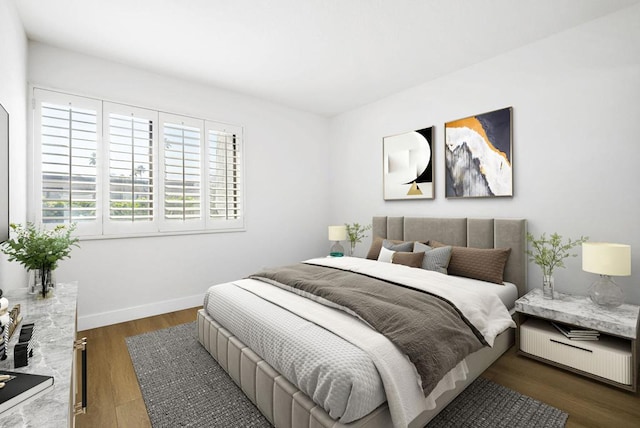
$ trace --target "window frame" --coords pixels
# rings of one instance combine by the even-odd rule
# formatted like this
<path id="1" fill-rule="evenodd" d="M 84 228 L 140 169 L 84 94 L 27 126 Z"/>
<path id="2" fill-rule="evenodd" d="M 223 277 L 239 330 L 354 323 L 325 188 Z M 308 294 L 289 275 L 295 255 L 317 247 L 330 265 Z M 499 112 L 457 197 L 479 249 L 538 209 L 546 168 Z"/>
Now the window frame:
<path id="1" fill-rule="evenodd" d="M 42 135 L 42 103 L 49 103 L 66 105 L 70 102 L 77 103 L 79 108 L 91 108 L 96 111 L 96 182 L 96 221 L 77 223 L 76 235 L 82 239 L 103 239 L 209 233 L 245 231 L 246 205 L 244 157 L 244 130 L 242 126 L 199 118 L 189 115 L 170 113 L 120 102 L 89 97 L 32 85 L 32 134 L 30 140 L 33 160 L 29 200 L 32 212 L 30 216 L 36 223 L 45 227 L 54 226 L 61 223 L 51 223 L 43 224 Z M 109 118 L 110 114 L 139 116 L 144 119 L 150 119 L 153 123 L 152 137 L 153 175 L 153 220 L 148 222 L 144 221 L 132 222 L 112 220 L 110 216 L 110 143 Z M 198 219 L 188 220 L 166 220 L 164 214 L 165 191 L 164 193 L 165 151 L 162 146 L 164 127 L 164 120 L 177 120 L 200 129 L 200 215 Z M 236 137 L 236 151 L 239 179 L 237 184 L 238 190 L 239 217 L 230 219 L 211 219 L 209 213 L 211 197 L 209 185 L 209 130 L 220 132 L 233 132 Z"/>

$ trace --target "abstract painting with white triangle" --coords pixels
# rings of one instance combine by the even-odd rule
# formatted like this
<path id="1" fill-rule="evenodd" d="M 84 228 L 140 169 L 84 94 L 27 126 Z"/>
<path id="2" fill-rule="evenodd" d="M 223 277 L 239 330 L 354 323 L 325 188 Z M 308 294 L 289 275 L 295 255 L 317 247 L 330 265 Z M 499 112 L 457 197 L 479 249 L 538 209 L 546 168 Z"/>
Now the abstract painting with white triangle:
<path id="1" fill-rule="evenodd" d="M 383 154 L 384 200 L 413 199 L 430 199 L 434 198 L 433 175 L 433 156 L 432 139 L 433 127 L 430 127 L 383 138 Z"/>

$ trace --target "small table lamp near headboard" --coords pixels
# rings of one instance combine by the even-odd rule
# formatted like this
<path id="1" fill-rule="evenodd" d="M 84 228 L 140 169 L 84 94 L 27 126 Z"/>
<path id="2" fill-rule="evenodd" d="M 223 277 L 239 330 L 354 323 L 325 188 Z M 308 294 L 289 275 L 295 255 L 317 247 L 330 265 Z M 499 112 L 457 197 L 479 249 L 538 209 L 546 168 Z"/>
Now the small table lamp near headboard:
<path id="1" fill-rule="evenodd" d="M 338 225 L 334 226 L 328 226 L 328 238 L 330 241 L 334 241 L 334 243 L 330 249 L 330 257 L 340 257 L 344 256 L 344 249 L 339 242 L 347 239 L 347 231 L 345 225 Z"/>
<path id="2" fill-rule="evenodd" d="M 582 269 L 587 272 L 595 273 L 601 276 L 590 286 L 589 293 L 590 297 L 593 302 L 599 305 L 611 308 L 620 306 L 624 301 L 624 293 L 621 287 L 612 280 L 611 276 L 629 276 L 631 273 L 631 250 L 629 245 L 621 244 L 598 242 L 588 242 L 582 244 Z"/>

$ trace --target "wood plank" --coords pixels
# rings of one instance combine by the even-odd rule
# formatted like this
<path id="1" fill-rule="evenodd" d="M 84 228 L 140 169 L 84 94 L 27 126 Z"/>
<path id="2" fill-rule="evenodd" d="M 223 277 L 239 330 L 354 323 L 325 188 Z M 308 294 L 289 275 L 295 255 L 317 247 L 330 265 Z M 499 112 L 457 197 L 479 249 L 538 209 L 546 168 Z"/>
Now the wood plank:
<path id="1" fill-rule="evenodd" d="M 111 355 L 108 373 L 112 387 L 115 407 L 135 400 L 142 399 L 141 393 L 126 344 L 125 340 L 128 335 L 127 323 L 111 326 L 107 340 L 108 345 L 107 348 L 111 350 Z"/>
<path id="2" fill-rule="evenodd" d="M 142 398 L 137 399 L 117 406 L 116 410 L 118 423 L 117 427 L 127 427 L 146 428 L 151 426 L 144 402 Z"/>
<path id="3" fill-rule="evenodd" d="M 76 416 L 76 426 L 81 428 L 84 427 L 117 427 L 116 408 L 113 398 L 113 390 L 108 372 L 110 364 L 109 357 L 110 353 L 106 346 L 108 343 L 107 337 L 108 333 L 108 329 L 94 329 L 78 333 L 78 337 L 87 337 L 88 346 L 87 359 L 87 396 L 88 406 L 87 413 Z"/>

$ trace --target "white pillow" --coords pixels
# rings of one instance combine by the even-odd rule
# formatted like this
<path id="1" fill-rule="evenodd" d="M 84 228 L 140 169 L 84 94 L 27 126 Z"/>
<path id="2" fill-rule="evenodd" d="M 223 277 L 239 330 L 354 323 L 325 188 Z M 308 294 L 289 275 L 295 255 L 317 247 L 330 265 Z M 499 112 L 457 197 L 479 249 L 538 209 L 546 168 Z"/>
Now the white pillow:
<path id="1" fill-rule="evenodd" d="M 392 263 L 392 259 L 395 252 L 384 247 L 381 247 L 380 253 L 377 260 L 382 262 L 391 263 Z"/>

